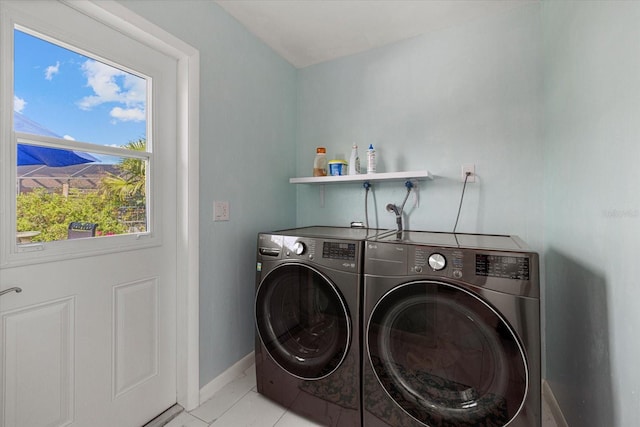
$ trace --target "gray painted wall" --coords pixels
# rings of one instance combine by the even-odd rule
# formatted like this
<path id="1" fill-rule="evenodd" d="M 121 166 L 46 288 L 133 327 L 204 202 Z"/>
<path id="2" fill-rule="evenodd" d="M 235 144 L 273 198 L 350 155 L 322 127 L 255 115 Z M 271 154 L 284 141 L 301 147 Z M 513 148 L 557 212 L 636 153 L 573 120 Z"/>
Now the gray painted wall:
<path id="1" fill-rule="evenodd" d="M 546 232 L 545 249 L 547 288 L 546 296 L 547 338 L 547 377 L 570 425 L 587 427 L 614 426 L 622 427 L 638 425 L 640 417 L 640 341 L 638 337 L 640 322 L 639 254 L 640 220 L 640 176 L 638 169 L 640 148 L 640 2 L 544 2 L 543 7 L 545 62 L 545 144 Z"/>
<path id="2" fill-rule="evenodd" d="M 295 190 L 287 181 L 295 172 L 295 112 L 296 70 L 242 27 L 216 4 L 210 1 L 169 1 L 125 0 L 122 4 L 200 50 L 201 69 L 200 132 L 200 362 L 200 383 L 202 387 L 253 350 L 253 297 L 255 289 L 255 255 L 257 232 L 295 226 Z M 230 222 L 213 222 L 213 200 L 224 200 L 230 202 Z"/>

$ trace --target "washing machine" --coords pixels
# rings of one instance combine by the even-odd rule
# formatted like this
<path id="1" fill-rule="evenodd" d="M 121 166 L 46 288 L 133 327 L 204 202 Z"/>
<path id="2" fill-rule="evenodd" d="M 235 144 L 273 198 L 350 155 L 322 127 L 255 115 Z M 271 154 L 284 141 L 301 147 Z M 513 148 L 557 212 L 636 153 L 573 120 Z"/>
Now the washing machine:
<path id="1" fill-rule="evenodd" d="M 362 268 L 364 241 L 370 233 L 367 229 L 316 226 L 258 234 L 255 310 L 256 338 L 255 352 L 257 385 L 258 392 L 293 412 L 323 425 L 352 427 L 361 425 L 360 361 L 361 357 L 360 304 L 363 277 Z"/>
<path id="2" fill-rule="evenodd" d="M 539 256 L 530 250 L 522 240 L 514 236 L 417 232 L 410 231 L 366 243 L 364 267 L 363 314 L 363 426 L 368 427 L 483 426 L 540 427 L 541 411 L 539 275 Z"/>

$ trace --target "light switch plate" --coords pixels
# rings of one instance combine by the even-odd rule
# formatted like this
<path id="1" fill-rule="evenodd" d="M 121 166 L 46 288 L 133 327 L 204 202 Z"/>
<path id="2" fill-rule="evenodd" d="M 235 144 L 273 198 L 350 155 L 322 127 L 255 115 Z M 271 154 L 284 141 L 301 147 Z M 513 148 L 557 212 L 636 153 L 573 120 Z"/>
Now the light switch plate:
<path id="1" fill-rule="evenodd" d="M 229 201 L 214 201 L 213 207 L 214 213 L 214 221 L 229 221 L 230 217 L 229 206 Z"/>

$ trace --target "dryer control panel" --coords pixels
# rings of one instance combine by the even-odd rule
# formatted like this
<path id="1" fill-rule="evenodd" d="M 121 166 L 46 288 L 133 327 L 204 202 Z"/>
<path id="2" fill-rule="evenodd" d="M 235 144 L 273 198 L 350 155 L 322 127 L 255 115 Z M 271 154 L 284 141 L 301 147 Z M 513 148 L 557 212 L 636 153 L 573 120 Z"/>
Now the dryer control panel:
<path id="1" fill-rule="evenodd" d="M 322 254 L 323 258 L 336 259 L 355 261 L 356 257 L 356 243 L 348 242 L 324 241 L 323 244 L 323 250 Z"/>
<path id="2" fill-rule="evenodd" d="M 275 262 L 298 261 L 336 269 L 336 270 L 359 273 L 362 265 L 361 257 L 362 251 L 362 242 L 348 240 L 315 238 L 307 237 L 266 234 L 258 234 L 258 269 L 262 270 L 262 263 L 271 261 Z"/>

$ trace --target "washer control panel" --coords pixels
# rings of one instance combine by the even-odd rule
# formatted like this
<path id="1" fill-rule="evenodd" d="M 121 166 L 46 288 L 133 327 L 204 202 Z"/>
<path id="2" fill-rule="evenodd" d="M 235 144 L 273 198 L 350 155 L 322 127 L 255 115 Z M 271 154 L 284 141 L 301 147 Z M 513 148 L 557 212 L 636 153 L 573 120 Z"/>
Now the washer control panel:
<path id="1" fill-rule="evenodd" d="M 483 249 L 474 248 L 367 241 L 364 259 L 364 277 L 398 277 L 405 276 L 414 280 L 431 279 L 450 280 L 463 284 L 515 295 L 539 297 L 539 264 L 537 252 Z"/>
<path id="2" fill-rule="evenodd" d="M 410 273 L 420 274 L 425 273 L 436 273 L 447 277 L 451 277 L 459 279 L 463 277 L 463 261 L 464 255 L 462 250 L 458 250 L 447 248 L 443 248 L 420 246 L 413 246 L 414 250 L 413 259 L 409 259 L 410 265 Z"/>
<path id="3" fill-rule="evenodd" d="M 429 266 L 435 271 L 439 271 L 444 269 L 446 266 L 446 259 L 443 254 L 438 253 L 434 253 L 429 256 L 428 261 Z"/>
<path id="4" fill-rule="evenodd" d="M 452 248 L 432 246 L 412 245 L 405 245 L 407 253 L 407 272 L 410 276 L 433 277 L 439 277 L 445 279 L 451 279 L 504 292 L 515 292 L 521 295 L 537 296 L 538 289 L 532 287 L 532 283 L 537 283 L 537 277 L 534 273 L 537 269 L 537 253 L 524 253 L 476 250 L 463 248 Z"/>
<path id="5" fill-rule="evenodd" d="M 475 271 L 476 275 L 481 276 L 521 280 L 530 280 L 530 258 L 525 256 L 505 255 L 498 255 L 477 253 L 475 256 Z"/>

